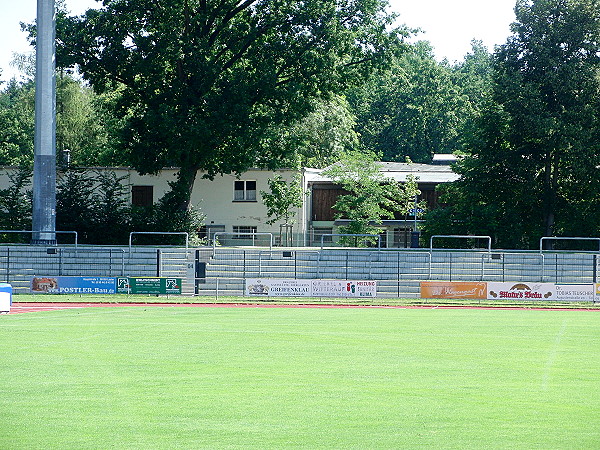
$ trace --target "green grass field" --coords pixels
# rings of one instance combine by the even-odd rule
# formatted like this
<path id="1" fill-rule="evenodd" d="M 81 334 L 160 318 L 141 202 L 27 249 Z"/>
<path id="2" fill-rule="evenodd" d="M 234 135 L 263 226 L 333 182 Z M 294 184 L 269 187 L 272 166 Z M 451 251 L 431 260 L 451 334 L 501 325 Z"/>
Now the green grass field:
<path id="1" fill-rule="evenodd" d="M 351 309 L 183 307 L 94 308 L 0 316 L 0 449 L 70 448 L 322 448 L 599 448 L 600 442 L 600 314 L 596 311 L 486 310 L 457 309 Z"/>

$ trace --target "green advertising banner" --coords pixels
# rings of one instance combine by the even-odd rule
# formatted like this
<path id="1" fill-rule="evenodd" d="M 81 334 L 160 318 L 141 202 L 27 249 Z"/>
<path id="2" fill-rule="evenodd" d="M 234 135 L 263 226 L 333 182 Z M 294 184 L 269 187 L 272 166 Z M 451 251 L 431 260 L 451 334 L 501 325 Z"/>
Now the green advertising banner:
<path id="1" fill-rule="evenodd" d="M 182 282 L 181 278 L 159 277 L 117 277 L 117 293 L 140 294 L 181 294 L 181 288 Z"/>

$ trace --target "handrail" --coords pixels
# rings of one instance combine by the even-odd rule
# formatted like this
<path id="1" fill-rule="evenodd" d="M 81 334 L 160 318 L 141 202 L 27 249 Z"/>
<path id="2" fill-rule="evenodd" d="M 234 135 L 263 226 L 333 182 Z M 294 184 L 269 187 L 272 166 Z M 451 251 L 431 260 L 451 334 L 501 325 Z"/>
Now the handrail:
<path id="1" fill-rule="evenodd" d="M 467 239 L 487 239 L 488 243 L 488 252 L 491 252 L 491 244 L 492 238 L 489 236 L 467 235 L 432 235 L 430 239 L 430 250 L 432 253 L 433 249 L 433 239 L 436 238 L 446 238 Z"/>
<path id="2" fill-rule="evenodd" d="M 254 242 L 254 236 L 263 235 L 270 237 L 269 242 L 269 250 L 272 251 L 273 247 L 273 233 L 265 232 L 251 232 L 253 233 L 245 232 L 216 232 L 213 236 L 213 254 L 216 252 L 217 242 L 218 241 L 217 236 L 225 235 L 244 236 L 252 236 Z"/>
<path id="3" fill-rule="evenodd" d="M 131 257 L 132 241 L 133 235 L 185 235 L 185 244 L 186 252 L 189 248 L 189 233 L 185 232 L 139 232 L 133 231 L 135 232 L 130 232 L 129 239 L 129 257 Z"/>
<path id="4" fill-rule="evenodd" d="M 45 233 L 66 234 L 74 234 L 75 236 L 75 240 L 74 244 L 76 249 L 78 245 L 78 235 L 77 231 L 43 231 L 21 230 L 0 230 L 0 234 L 5 233 L 26 233 L 30 234 L 37 233 Z"/>
<path id="5" fill-rule="evenodd" d="M 540 245 L 539 249 L 540 253 L 544 251 L 543 248 L 543 244 L 544 240 L 572 240 L 593 241 L 598 241 L 599 247 L 599 252 L 600 250 L 600 238 L 584 237 L 541 237 L 540 240 Z"/>
<path id="6" fill-rule="evenodd" d="M 377 248 L 381 250 L 381 236 L 377 234 L 338 234 L 335 233 L 331 234 L 322 234 L 321 237 L 321 250 L 325 249 L 324 248 L 324 238 L 327 236 L 333 237 L 333 236 L 366 237 L 376 237 L 378 243 Z"/>

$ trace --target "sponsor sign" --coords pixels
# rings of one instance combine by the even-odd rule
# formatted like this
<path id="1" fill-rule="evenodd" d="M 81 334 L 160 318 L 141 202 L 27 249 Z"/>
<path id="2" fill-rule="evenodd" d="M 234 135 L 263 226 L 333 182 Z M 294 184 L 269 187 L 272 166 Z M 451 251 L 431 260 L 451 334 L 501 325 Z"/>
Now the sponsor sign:
<path id="1" fill-rule="evenodd" d="M 118 293 L 143 294 L 181 294 L 181 278 L 159 277 L 119 277 L 117 280 L 117 289 Z"/>
<path id="2" fill-rule="evenodd" d="M 310 297 L 312 292 L 311 281 L 307 280 L 270 279 L 246 279 L 246 295 L 251 296 L 293 297 Z"/>
<path id="3" fill-rule="evenodd" d="M 594 302 L 594 285 L 590 284 L 563 284 L 541 283 L 516 282 L 510 283 L 492 283 L 491 281 L 488 285 L 488 299 L 499 300 L 511 299 L 516 300 L 547 301 L 566 302 L 570 301 L 577 302 Z"/>
<path id="4" fill-rule="evenodd" d="M 592 302 L 594 302 L 594 285 L 556 285 L 556 300 L 559 301 Z"/>
<path id="5" fill-rule="evenodd" d="M 246 296 L 253 296 L 278 297 L 332 297 L 355 298 L 376 298 L 376 281 L 352 281 L 330 280 L 302 280 L 280 279 L 246 279 Z"/>
<path id="6" fill-rule="evenodd" d="M 330 280 L 313 280 L 312 285 L 313 285 L 312 296 L 315 297 L 332 297 L 355 298 L 376 298 L 376 281 L 352 281 Z"/>
<path id="7" fill-rule="evenodd" d="M 38 277 L 32 277 L 30 284 L 30 292 L 35 293 L 66 294 L 115 294 L 116 290 L 116 279 L 113 277 L 79 277 L 59 276 L 55 277 L 43 276 Z"/>
<path id="8" fill-rule="evenodd" d="M 600 302 L 600 284 L 595 284 L 595 297 L 594 301 L 596 302 Z"/>
<path id="9" fill-rule="evenodd" d="M 427 282 L 421 282 L 420 285 L 421 298 L 434 298 L 457 299 L 487 299 L 487 282 L 457 282 L 429 281 Z"/>
<path id="10" fill-rule="evenodd" d="M 487 298 L 493 300 L 520 300 L 543 301 L 543 300 L 556 301 L 556 285 L 551 283 L 506 282 L 488 282 L 488 289 Z"/>

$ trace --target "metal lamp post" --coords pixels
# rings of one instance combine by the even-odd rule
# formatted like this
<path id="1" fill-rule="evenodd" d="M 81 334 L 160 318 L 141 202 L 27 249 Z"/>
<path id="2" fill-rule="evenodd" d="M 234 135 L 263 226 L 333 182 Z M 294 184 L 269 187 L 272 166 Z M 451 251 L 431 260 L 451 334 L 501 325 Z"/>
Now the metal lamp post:
<path id="1" fill-rule="evenodd" d="M 55 15 L 54 0 L 37 0 L 37 9 L 36 69 L 34 158 L 33 189 L 32 238 L 31 244 L 46 245 L 56 245 L 56 99 L 55 68 Z"/>

